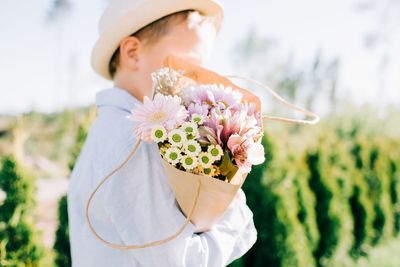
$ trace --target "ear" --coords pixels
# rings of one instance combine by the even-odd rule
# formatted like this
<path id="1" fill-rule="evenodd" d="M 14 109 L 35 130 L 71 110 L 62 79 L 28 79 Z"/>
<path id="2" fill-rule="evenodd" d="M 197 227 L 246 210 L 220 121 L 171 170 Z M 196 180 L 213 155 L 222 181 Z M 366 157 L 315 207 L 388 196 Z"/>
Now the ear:
<path id="1" fill-rule="evenodd" d="M 122 68 L 125 67 L 132 71 L 137 71 L 139 68 L 139 55 L 141 51 L 142 47 L 141 41 L 136 37 L 132 36 L 128 36 L 130 37 L 127 37 L 121 42 L 120 47 L 120 65 Z"/>

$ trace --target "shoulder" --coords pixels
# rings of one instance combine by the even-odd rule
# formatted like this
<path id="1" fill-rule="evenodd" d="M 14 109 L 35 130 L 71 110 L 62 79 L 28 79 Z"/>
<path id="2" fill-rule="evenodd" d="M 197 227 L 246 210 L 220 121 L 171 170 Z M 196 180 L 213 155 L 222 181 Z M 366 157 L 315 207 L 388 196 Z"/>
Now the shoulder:
<path id="1" fill-rule="evenodd" d="M 133 130 L 135 123 L 127 119 L 128 112 L 112 107 L 103 107 L 100 111 L 97 117 L 90 128 L 87 139 L 87 147 L 85 148 L 93 161 L 93 164 L 100 165 L 105 168 L 109 165 L 113 165 L 124 154 L 133 147 L 137 140 Z"/>

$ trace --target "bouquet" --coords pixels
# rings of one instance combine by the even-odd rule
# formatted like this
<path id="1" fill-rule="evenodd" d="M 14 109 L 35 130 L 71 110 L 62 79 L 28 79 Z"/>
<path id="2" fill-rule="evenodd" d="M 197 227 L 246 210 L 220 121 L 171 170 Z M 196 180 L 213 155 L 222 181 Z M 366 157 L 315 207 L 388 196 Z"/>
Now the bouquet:
<path id="1" fill-rule="evenodd" d="M 263 132 L 261 110 L 261 103 L 258 97 L 247 91 L 238 87 L 225 78 L 213 72 L 170 55 L 166 60 L 164 66 L 151 74 L 153 85 L 153 98 L 145 97 L 143 102 L 135 106 L 128 119 L 138 122 L 133 130 L 139 141 L 154 142 L 158 144 L 160 155 L 167 177 L 175 195 L 180 208 L 189 220 L 193 222 L 198 232 L 209 230 L 218 219 L 223 215 L 242 185 L 253 165 L 264 163 L 264 149 L 261 143 Z"/>
<path id="2" fill-rule="evenodd" d="M 136 106 L 132 111 L 131 120 L 139 122 L 134 128 L 135 135 L 144 141 L 157 143 L 163 159 L 176 168 L 183 171 L 199 175 L 206 175 L 229 183 L 240 168 L 243 173 L 249 173 L 253 165 L 264 163 L 264 148 L 260 143 L 263 133 L 260 112 L 256 110 L 255 104 L 242 99 L 242 93 L 222 84 L 186 84 L 178 89 L 179 72 L 169 68 L 162 68 L 152 74 L 155 94 L 153 100 L 146 96 L 143 103 Z M 172 96 L 171 92 L 176 92 Z"/>

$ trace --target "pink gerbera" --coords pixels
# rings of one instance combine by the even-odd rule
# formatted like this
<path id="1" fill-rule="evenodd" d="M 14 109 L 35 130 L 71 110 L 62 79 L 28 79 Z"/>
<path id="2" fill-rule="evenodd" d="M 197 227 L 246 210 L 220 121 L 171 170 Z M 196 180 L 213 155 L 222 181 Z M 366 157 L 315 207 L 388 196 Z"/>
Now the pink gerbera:
<path id="1" fill-rule="evenodd" d="M 143 104 L 137 104 L 135 108 L 132 110 L 131 114 L 128 118 L 133 121 L 138 121 L 139 123 L 133 129 L 133 130 L 137 137 L 150 143 L 151 141 L 151 130 L 156 126 L 163 126 L 167 131 L 171 131 L 181 124 L 186 120 L 188 113 L 184 106 L 181 103 L 181 99 L 177 96 L 168 96 L 158 93 L 157 93 L 152 100 L 145 95 Z"/>
<path id="2" fill-rule="evenodd" d="M 224 109 L 229 108 L 237 110 L 240 106 L 242 95 L 238 90 L 234 90 L 230 87 L 225 87 L 220 84 L 203 84 L 201 85 L 194 85 L 187 87 L 182 90 L 183 95 L 183 99 L 186 105 L 188 105 L 191 103 L 195 103 L 201 105 L 206 105 L 210 108 Z"/>

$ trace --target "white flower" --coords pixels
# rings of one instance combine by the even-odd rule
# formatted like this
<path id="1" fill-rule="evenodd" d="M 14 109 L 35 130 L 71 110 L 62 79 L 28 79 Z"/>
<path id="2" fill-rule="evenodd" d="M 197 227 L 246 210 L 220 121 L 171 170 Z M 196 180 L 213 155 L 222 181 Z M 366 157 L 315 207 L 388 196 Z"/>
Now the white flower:
<path id="1" fill-rule="evenodd" d="M 191 136 L 197 137 L 199 132 L 198 131 L 198 127 L 196 123 L 192 122 L 184 122 L 180 128 L 188 135 L 192 135 Z"/>
<path id="2" fill-rule="evenodd" d="M 212 158 L 216 161 L 216 160 L 220 160 L 220 159 L 222 156 L 223 155 L 223 151 L 220 145 L 211 145 L 209 146 L 207 151 Z"/>
<path id="3" fill-rule="evenodd" d="M 213 157 L 208 153 L 206 152 L 201 152 L 198 157 L 199 161 L 199 163 L 203 168 L 208 169 L 212 166 L 212 164 L 214 161 Z"/>
<path id="4" fill-rule="evenodd" d="M 165 153 L 165 157 L 169 163 L 171 163 L 173 165 L 177 164 L 181 159 L 182 158 L 181 151 L 179 148 L 175 147 L 171 147 L 167 149 Z"/>
<path id="5" fill-rule="evenodd" d="M 191 121 L 197 124 L 198 125 L 200 125 L 204 123 L 204 117 L 202 115 L 195 113 L 193 115 L 192 113 L 191 120 Z"/>
<path id="6" fill-rule="evenodd" d="M 187 155 L 196 156 L 201 152 L 201 148 L 200 144 L 196 141 L 194 140 L 188 140 L 188 141 L 184 143 L 183 147 L 185 152 Z"/>
<path id="7" fill-rule="evenodd" d="M 181 147 L 186 140 L 187 140 L 185 132 L 180 129 L 175 129 L 170 132 L 169 131 L 168 137 L 168 141 L 174 146 Z"/>
<path id="8" fill-rule="evenodd" d="M 255 144 L 250 145 L 247 152 L 248 158 L 247 160 L 253 165 L 257 165 L 262 163 L 265 161 L 264 152 L 264 148 L 262 144 L 258 143 L 253 143 Z"/>
<path id="9" fill-rule="evenodd" d="M 163 142 L 167 139 L 167 134 L 166 130 L 163 126 L 159 125 L 157 125 L 152 128 L 151 135 L 152 140 L 158 143 Z"/>
<path id="10" fill-rule="evenodd" d="M 181 159 L 180 161 L 183 167 L 187 170 L 191 170 L 195 168 L 198 164 L 198 161 L 196 157 L 188 155 L 184 155 Z"/>

